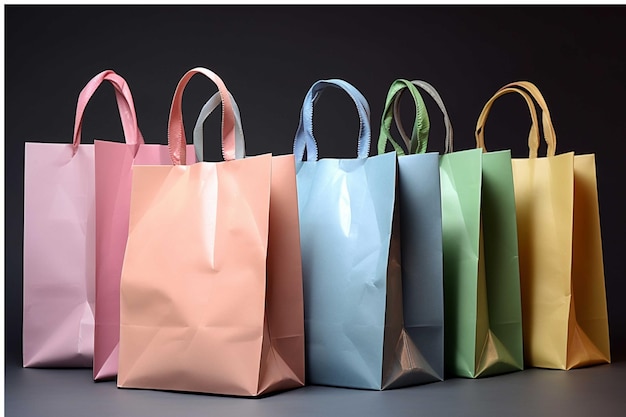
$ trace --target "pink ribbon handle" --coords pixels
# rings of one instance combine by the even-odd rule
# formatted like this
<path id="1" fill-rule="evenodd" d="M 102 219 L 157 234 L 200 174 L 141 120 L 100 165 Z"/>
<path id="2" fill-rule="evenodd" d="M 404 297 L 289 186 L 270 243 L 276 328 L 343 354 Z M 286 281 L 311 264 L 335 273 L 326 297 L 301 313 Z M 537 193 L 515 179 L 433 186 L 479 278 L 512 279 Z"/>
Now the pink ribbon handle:
<path id="1" fill-rule="evenodd" d="M 234 112 L 229 92 L 220 77 L 206 68 L 198 67 L 188 71 L 180 80 L 175 91 L 171 106 L 168 124 L 168 146 L 172 163 L 176 165 L 186 164 L 186 140 L 182 116 L 182 96 L 185 88 L 190 79 L 196 74 L 201 74 L 205 76 L 215 83 L 218 88 L 221 97 L 222 107 L 222 154 L 225 161 L 235 160 L 235 121 Z"/>
<path id="2" fill-rule="evenodd" d="M 140 145 L 144 143 L 143 137 L 138 127 L 137 118 L 132 95 L 126 81 L 112 70 L 105 70 L 93 77 L 85 86 L 79 94 L 76 111 L 73 140 L 73 154 L 75 154 L 81 141 L 83 116 L 87 104 L 95 92 L 104 80 L 108 81 L 113 85 L 126 143 L 133 145 Z"/>

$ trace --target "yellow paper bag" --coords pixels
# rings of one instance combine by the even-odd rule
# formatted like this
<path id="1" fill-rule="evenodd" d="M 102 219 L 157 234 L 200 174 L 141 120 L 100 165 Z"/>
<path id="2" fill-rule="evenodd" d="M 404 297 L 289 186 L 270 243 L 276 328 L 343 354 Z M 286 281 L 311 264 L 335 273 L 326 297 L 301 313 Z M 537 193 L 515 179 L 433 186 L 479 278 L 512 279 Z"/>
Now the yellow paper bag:
<path id="1" fill-rule="evenodd" d="M 566 369 L 610 362 L 609 335 L 596 178 L 595 155 L 576 155 L 572 152 L 555 156 L 556 137 L 547 105 L 541 93 L 533 83 L 521 81 L 503 86 L 485 105 L 476 130 L 477 137 L 484 135 L 484 122 L 494 100 L 506 93 L 517 92 L 525 97 L 533 115 L 537 111 L 527 92 L 534 98 L 542 111 L 543 132 L 548 148 L 546 157 L 537 157 L 539 135 L 537 126 L 533 125 L 529 139 L 529 158 L 512 159 L 518 231 L 520 272 L 521 282 L 525 362 L 527 366 L 558 369 Z"/>

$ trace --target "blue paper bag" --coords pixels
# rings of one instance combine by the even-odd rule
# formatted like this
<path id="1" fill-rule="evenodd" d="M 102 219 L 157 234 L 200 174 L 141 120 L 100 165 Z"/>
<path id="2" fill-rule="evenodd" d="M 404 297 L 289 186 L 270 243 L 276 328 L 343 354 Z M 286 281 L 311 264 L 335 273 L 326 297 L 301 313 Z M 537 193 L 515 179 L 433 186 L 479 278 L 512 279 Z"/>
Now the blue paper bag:
<path id="1" fill-rule="evenodd" d="M 324 385 L 380 390 L 419 383 L 426 363 L 404 327 L 403 290 L 402 282 L 397 169 L 397 159 L 394 152 L 368 158 L 371 137 L 369 105 L 363 96 L 349 83 L 335 79 L 316 81 L 305 97 L 294 145 L 296 164 L 303 272 L 305 315 L 306 371 L 308 383 Z M 340 88 L 347 92 L 356 104 L 360 120 L 357 159 L 317 159 L 317 145 L 313 135 L 313 106 L 327 86 Z"/>

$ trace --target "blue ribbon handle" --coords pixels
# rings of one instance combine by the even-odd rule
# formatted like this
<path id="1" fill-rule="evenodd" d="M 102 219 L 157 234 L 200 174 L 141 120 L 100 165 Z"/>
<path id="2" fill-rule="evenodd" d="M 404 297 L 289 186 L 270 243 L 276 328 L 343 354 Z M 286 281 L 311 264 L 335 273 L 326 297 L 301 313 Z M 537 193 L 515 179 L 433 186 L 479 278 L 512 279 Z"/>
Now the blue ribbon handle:
<path id="1" fill-rule="evenodd" d="M 357 158 L 365 158 L 369 156 L 371 137 L 370 112 L 369 104 L 363 95 L 352 84 L 340 79 L 330 79 L 316 81 L 309 90 L 304 100 L 301 111 L 299 124 L 296 133 L 294 143 L 294 155 L 297 161 L 303 161 L 305 149 L 307 154 L 306 159 L 316 161 L 318 158 L 318 150 L 317 143 L 313 135 L 313 107 L 316 101 L 320 98 L 321 94 L 326 87 L 334 87 L 344 90 L 353 100 L 356 106 L 360 121 L 359 135 L 358 140 Z"/>

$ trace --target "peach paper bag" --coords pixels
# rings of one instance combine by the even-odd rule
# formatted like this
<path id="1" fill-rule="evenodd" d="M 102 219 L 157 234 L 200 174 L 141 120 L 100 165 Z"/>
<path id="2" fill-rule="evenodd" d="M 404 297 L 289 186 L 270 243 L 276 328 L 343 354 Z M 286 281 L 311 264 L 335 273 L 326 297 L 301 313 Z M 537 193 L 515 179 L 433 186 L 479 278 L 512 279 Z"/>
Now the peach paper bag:
<path id="1" fill-rule="evenodd" d="M 198 392 L 244 396 L 254 396 L 302 386 L 304 382 L 304 332 L 300 246 L 293 155 L 272 158 L 270 154 L 237 159 L 235 151 L 235 121 L 230 96 L 220 78 L 209 70 L 197 68 L 186 73 L 177 86 L 171 109 L 168 134 L 172 166 L 134 166 L 133 171 L 128 239 L 121 279 L 121 311 L 118 387 Z M 222 136 L 223 162 L 186 165 L 185 137 L 181 111 L 183 89 L 195 73 L 201 73 L 215 82 L 221 94 L 223 109 Z"/>

